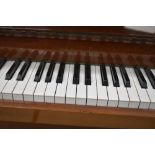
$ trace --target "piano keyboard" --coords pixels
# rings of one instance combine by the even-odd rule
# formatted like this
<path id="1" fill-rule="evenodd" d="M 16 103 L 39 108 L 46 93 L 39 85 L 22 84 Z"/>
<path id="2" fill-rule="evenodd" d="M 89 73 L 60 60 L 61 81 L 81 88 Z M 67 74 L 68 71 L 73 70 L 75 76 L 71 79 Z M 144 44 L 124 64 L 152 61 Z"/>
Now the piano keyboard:
<path id="1" fill-rule="evenodd" d="M 0 99 L 4 100 L 19 101 L 25 101 L 45 103 L 66 104 L 88 105 L 93 106 L 116 107 L 125 108 L 148 109 L 155 109 L 155 69 L 131 67 L 108 65 L 70 64 L 50 62 L 32 62 L 28 60 L 26 61 L 17 60 L 13 61 L 4 59 L 0 59 Z"/>

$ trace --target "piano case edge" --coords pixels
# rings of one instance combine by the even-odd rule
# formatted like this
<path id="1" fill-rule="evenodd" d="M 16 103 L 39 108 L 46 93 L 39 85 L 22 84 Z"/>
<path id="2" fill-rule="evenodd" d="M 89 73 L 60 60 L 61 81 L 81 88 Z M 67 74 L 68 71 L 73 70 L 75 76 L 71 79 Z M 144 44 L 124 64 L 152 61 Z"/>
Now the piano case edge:
<path id="1" fill-rule="evenodd" d="M 77 128 L 155 128 L 155 112 L 154 110 L 126 109 L 121 108 L 99 107 L 83 106 L 73 105 L 51 104 L 40 103 L 18 102 L 6 102 L 1 101 L 0 104 L 0 122 L 11 122 L 18 123 L 30 123 L 37 127 L 38 124 L 42 124 L 42 127 L 48 125 L 59 126 L 64 126 L 64 128 L 68 128 L 72 127 Z M 49 127 L 52 128 L 52 126 Z"/>

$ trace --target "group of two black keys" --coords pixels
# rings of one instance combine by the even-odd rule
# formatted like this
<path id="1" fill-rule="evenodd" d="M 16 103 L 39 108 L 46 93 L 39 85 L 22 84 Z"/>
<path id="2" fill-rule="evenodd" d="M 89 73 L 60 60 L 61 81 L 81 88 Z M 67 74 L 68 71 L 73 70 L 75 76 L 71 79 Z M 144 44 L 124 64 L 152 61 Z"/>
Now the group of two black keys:
<path id="1" fill-rule="evenodd" d="M 17 79 L 18 81 L 22 81 L 24 78 L 31 64 L 31 62 L 30 60 L 26 60 L 24 64 L 19 73 Z M 21 62 L 21 60 L 16 60 L 13 64 L 9 70 L 6 74 L 6 80 L 11 80 L 11 79 L 19 66 Z M 139 82 L 142 88 L 147 88 L 147 83 L 141 71 L 138 67 L 134 67 L 134 70 L 138 79 Z M 112 65 L 110 66 L 111 74 L 112 78 L 114 87 L 118 87 L 120 86 L 118 76 L 114 65 Z M 120 69 L 122 77 L 125 87 L 131 87 L 130 82 L 128 75 L 124 66 L 120 66 Z M 40 80 L 46 64 L 46 62 L 42 61 L 39 66 L 37 71 L 35 75 L 34 81 L 36 82 L 40 82 Z M 108 80 L 105 65 L 100 65 L 100 67 L 102 83 L 103 86 L 108 86 Z M 91 85 L 91 66 L 88 64 L 86 64 L 85 67 L 85 85 Z M 73 84 L 79 84 L 80 66 L 80 64 L 75 64 L 74 67 Z M 52 77 L 55 66 L 55 62 L 51 62 L 46 76 L 45 82 L 51 82 Z M 56 81 L 58 83 L 62 83 L 63 79 L 64 72 L 65 68 L 65 63 L 61 63 L 59 69 Z M 144 69 L 153 88 L 155 89 L 155 78 L 151 70 L 147 68 L 144 68 Z M 0 59 L 0 70 L 7 60 L 5 59 Z"/>

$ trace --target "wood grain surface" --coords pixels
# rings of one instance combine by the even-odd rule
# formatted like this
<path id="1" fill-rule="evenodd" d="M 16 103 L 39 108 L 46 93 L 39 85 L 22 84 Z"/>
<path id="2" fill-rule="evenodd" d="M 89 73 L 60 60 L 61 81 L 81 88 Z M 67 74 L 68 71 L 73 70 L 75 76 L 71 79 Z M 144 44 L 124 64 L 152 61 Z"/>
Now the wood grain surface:
<path id="1" fill-rule="evenodd" d="M 81 128 L 79 127 L 88 128 L 155 128 L 155 111 L 153 110 L 138 110 L 132 109 L 114 108 L 98 107 L 84 106 L 70 105 L 54 104 L 36 103 L 32 103 L 24 102 L 26 103 L 18 102 L 0 102 L 0 121 L 3 122 L 9 122 L 30 123 L 36 125 L 42 124 L 44 126 L 49 125 L 65 127 L 74 127 Z"/>

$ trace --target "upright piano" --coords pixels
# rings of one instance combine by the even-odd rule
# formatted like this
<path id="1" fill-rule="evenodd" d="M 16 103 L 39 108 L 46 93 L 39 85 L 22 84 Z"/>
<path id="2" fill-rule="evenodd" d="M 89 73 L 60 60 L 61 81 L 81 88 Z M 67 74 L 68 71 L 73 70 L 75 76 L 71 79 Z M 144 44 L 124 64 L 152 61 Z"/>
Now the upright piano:
<path id="1" fill-rule="evenodd" d="M 0 28 L 0 128 L 155 128 L 155 35 L 147 33 L 127 29 L 123 27 L 73 27 L 69 26 L 37 27 L 20 27 L 4 26 Z"/>

